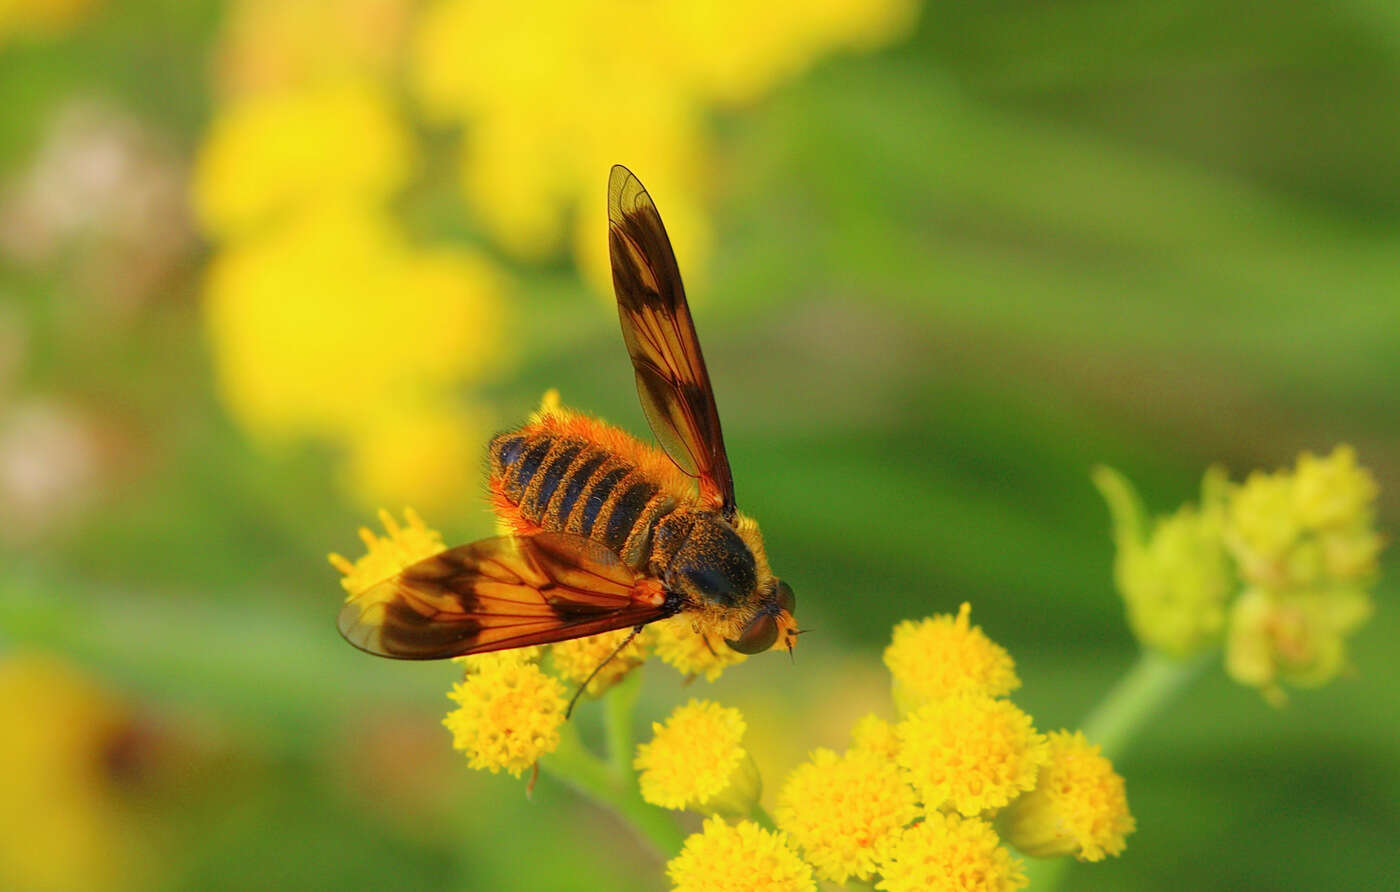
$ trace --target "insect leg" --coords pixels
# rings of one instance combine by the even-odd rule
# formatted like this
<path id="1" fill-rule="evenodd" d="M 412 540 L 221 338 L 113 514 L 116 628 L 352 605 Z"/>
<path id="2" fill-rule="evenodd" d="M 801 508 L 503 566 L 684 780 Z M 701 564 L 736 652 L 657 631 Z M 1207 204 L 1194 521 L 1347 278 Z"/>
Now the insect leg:
<path id="1" fill-rule="evenodd" d="M 619 655 L 622 650 L 631 643 L 644 628 L 644 623 L 633 628 L 623 641 L 601 662 L 597 665 L 579 687 L 566 708 L 565 715 L 566 720 L 571 717 L 572 711 L 578 700 L 591 682 L 606 665 Z"/>

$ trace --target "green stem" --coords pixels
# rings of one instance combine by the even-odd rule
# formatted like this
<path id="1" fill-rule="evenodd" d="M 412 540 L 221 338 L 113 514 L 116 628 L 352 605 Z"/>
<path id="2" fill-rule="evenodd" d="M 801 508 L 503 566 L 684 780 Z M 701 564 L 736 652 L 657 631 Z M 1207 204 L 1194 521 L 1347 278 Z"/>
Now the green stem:
<path id="1" fill-rule="evenodd" d="M 641 797 L 631 772 L 620 775 L 584 746 L 573 723 L 566 723 L 561 729 L 560 744 L 554 752 L 540 760 L 541 770 L 616 813 L 626 821 L 666 859 L 681 849 L 684 838 L 674 821 L 666 811 L 646 803 Z"/>
<path id="2" fill-rule="evenodd" d="M 766 829 L 771 830 L 777 830 L 776 824 L 772 817 L 762 805 L 756 802 L 753 806 L 750 815 L 751 819 Z"/>
<path id="3" fill-rule="evenodd" d="M 620 776 L 631 779 L 633 775 L 632 761 L 636 749 L 633 721 L 634 710 L 639 697 L 641 686 L 641 672 L 633 671 L 611 689 L 604 698 L 604 728 L 609 760 L 612 770 Z"/>
<path id="4" fill-rule="evenodd" d="M 1138 734 L 1190 683 L 1197 677 L 1214 656 L 1214 651 L 1183 659 L 1173 658 L 1152 650 L 1143 650 L 1134 665 L 1115 685 L 1080 725 L 1089 742 L 1100 746 L 1103 754 L 1116 764 Z M 1049 892 L 1059 888 L 1072 862 L 1067 856 L 1048 859 L 1027 859 L 1026 870 L 1031 892 Z"/>
<path id="5" fill-rule="evenodd" d="M 1101 746 L 1103 754 L 1116 763 L 1137 734 L 1191 682 L 1197 677 L 1214 656 L 1214 651 L 1183 659 L 1173 658 L 1152 650 L 1144 650 L 1135 664 L 1098 704 L 1080 726 L 1090 743 Z"/>

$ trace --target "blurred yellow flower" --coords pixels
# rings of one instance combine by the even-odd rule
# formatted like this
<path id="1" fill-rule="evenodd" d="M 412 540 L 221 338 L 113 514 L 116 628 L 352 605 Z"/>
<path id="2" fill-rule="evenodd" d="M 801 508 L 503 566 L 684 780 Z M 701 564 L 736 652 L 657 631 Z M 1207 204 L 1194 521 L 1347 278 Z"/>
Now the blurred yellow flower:
<path id="1" fill-rule="evenodd" d="M 467 755 L 470 767 L 495 773 L 505 770 L 518 777 L 533 766 L 540 756 L 550 753 L 558 746 L 565 707 L 564 688 L 557 680 L 546 674 L 535 663 L 519 661 L 481 664 L 448 694 L 459 706 L 447 715 L 443 723 L 453 735 L 453 746 Z"/>
<path id="2" fill-rule="evenodd" d="M 1050 756 L 1045 737 L 1034 730 L 1031 717 L 1008 701 L 973 694 L 929 702 L 903 720 L 897 728 L 901 744 L 899 760 L 927 813 L 949 806 L 967 816 L 1004 806 L 1021 793 L 1034 787 L 1039 768 Z"/>
<path id="3" fill-rule="evenodd" d="M 639 746 L 634 760 L 643 800 L 670 809 L 689 809 L 709 813 L 746 814 L 757 798 L 759 781 L 756 767 L 741 743 L 747 725 L 737 709 L 722 707 L 712 702 L 692 699 L 689 703 L 676 709 L 664 724 L 653 722 L 653 740 Z"/>
<path id="4" fill-rule="evenodd" d="M 259 439 L 275 444 L 320 437 L 343 445 L 351 455 L 345 474 L 365 503 L 412 500 L 427 508 L 444 509 L 471 489 L 481 463 L 476 454 L 485 424 L 456 406 L 453 392 L 460 383 L 480 374 L 498 357 L 501 280 L 487 260 L 464 249 L 408 247 L 387 218 L 367 207 L 343 204 L 304 213 L 260 237 L 233 245 L 216 257 L 207 275 L 205 306 L 220 391 L 233 416 Z"/>
<path id="5" fill-rule="evenodd" d="M 1220 642 L 1225 624 L 1227 599 L 1238 587 L 1224 544 L 1222 524 L 1225 481 L 1223 472 L 1214 468 L 1206 473 L 1202 486 L 1202 506 L 1184 506 L 1172 515 L 1155 519 L 1149 536 L 1140 500 L 1128 479 L 1109 467 L 1095 468 L 1093 478 L 1112 514 L 1116 548 L 1115 581 L 1126 605 L 1129 624 L 1140 643 L 1176 657 L 1184 657 Z"/>
<path id="6" fill-rule="evenodd" d="M 811 870 L 789 847 L 783 834 L 768 831 L 748 820 L 731 825 L 719 818 L 711 817 L 704 822 L 701 832 L 691 835 L 685 842 L 682 852 L 668 863 L 667 871 L 676 892 L 817 892 Z"/>
<path id="7" fill-rule="evenodd" d="M 651 628 L 656 629 L 652 638 L 653 650 L 657 657 L 687 676 L 703 675 L 707 681 L 715 681 L 726 667 L 745 661 L 746 655 L 732 649 L 722 640 L 710 637 L 696 630 L 691 619 L 683 615 L 654 623 Z"/>
<path id="8" fill-rule="evenodd" d="M 0 734 L 0 764 L 5 766 L 6 778 L 0 786 L 0 880 L 6 889 L 54 892 L 94 892 L 132 887 L 142 866 L 142 842 L 136 834 L 136 814 L 123 809 L 113 759 L 131 719 L 124 705 L 68 664 L 56 658 L 33 653 L 13 653 L 0 657 L 0 703 L 4 704 Z"/>
<path id="9" fill-rule="evenodd" d="M 851 749 L 868 752 L 893 762 L 897 759 L 899 751 L 899 737 L 895 726 L 873 714 L 869 714 L 860 719 L 852 729 L 852 742 Z"/>
<path id="10" fill-rule="evenodd" d="M 196 164 L 192 188 L 195 209 L 206 231 L 221 238 L 254 232 L 288 214 L 329 202 L 359 201 L 380 203 L 406 182 L 413 161 L 408 135 L 384 87 L 367 80 L 347 80 L 240 100 L 219 110 L 210 126 Z"/>
<path id="11" fill-rule="evenodd" d="M 615 631 L 556 643 L 551 649 L 554 666 L 561 676 L 570 681 L 582 683 L 597 669 L 597 674 L 588 685 L 588 695 L 598 697 L 646 661 L 648 636 L 645 632 L 637 636 L 626 648 L 610 659 L 609 657 L 631 633 L 632 629 L 620 629 Z"/>
<path id="12" fill-rule="evenodd" d="M 1323 686 L 1348 668 L 1346 645 L 1348 637 L 1371 617 L 1371 598 L 1361 589 L 1344 587 L 1330 589 L 1272 592 L 1258 587 L 1247 589 L 1233 605 L 1226 654 L 1226 671 L 1239 683 L 1258 688 L 1276 706 L 1285 701 L 1281 681 L 1307 688 Z"/>
<path id="13" fill-rule="evenodd" d="M 1049 734 L 1050 760 L 1041 768 L 1035 789 L 1020 797 L 997 817 L 1003 837 L 1025 855 L 1044 858 L 1071 854 L 1083 861 L 1100 861 L 1107 855 L 1119 855 L 1125 847 L 1125 837 L 1135 831 L 1136 823 L 1129 810 L 1123 780 L 1097 746 L 1089 744 L 1081 732 L 1056 731 Z"/>
<path id="14" fill-rule="evenodd" d="M 894 40 L 910 29 L 917 6 L 912 0 L 871 0 L 803 5 L 791 1 L 760 8 L 730 0 L 702 5 L 675 0 L 643 5 L 619 0 L 582 4 L 553 0 L 532 0 L 523 7 L 458 0 L 436 0 L 420 16 L 409 54 L 409 79 L 427 118 L 440 124 L 467 124 L 461 178 L 465 196 L 495 238 L 511 251 L 526 258 L 549 256 L 565 242 L 565 222 L 575 207 L 603 208 L 605 179 L 600 173 L 619 161 L 637 168 L 662 206 L 677 253 L 691 277 L 704 269 L 705 224 L 700 196 L 705 194 L 706 110 L 717 105 L 752 100 L 834 50 L 870 48 Z M 573 240 L 579 264 L 606 294 L 609 286 L 602 214 L 581 212 Z M 636 37 L 618 40 L 620 29 Z"/>
<path id="15" fill-rule="evenodd" d="M 216 49 L 216 86 L 226 98 L 269 92 L 351 77 L 386 77 L 392 73 L 414 5 L 413 0 L 298 0 L 290 3 L 283 0 L 234 0 L 228 8 Z"/>
<path id="16" fill-rule="evenodd" d="M 868 880 L 877 868 L 877 862 L 886 848 L 919 813 L 911 788 L 903 781 L 896 763 L 872 752 L 856 749 L 840 757 L 831 750 L 819 749 L 789 776 L 779 795 L 774 818 L 822 879 L 844 884 L 850 878 Z"/>
<path id="17" fill-rule="evenodd" d="M 407 507 L 404 512 L 405 523 L 401 525 L 388 511 L 381 509 L 378 515 L 385 532 L 383 536 L 377 535 L 367 527 L 360 527 L 359 535 L 366 548 L 366 554 L 352 562 L 338 553 L 332 553 L 329 557 L 331 564 L 344 575 L 341 582 L 348 599 L 416 562 L 439 553 L 445 549 L 440 533 L 428 527 L 415 510 Z"/>
<path id="18" fill-rule="evenodd" d="M 884 651 L 884 661 L 893 677 L 895 702 L 901 713 L 907 713 L 932 700 L 968 693 L 994 697 L 1003 696 L 1020 686 L 1011 657 L 1003 648 L 988 639 L 979 626 L 970 626 L 970 605 L 963 602 L 957 616 L 941 615 L 917 621 L 902 621 L 895 627 L 892 642 Z"/>
<path id="19" fill-rule="evenodd" d="M 1225 539 L 1240 566 L 1241 575 L 1252 584 L 1273 589 L 1314 586 L 1331 582 L 1360 582 L 1374 575 L 1382 540 L 1373 527 L 1377 487 L 1369 471 L 1358 466 L 1353 448 L 1341 444 L 1328 456 L 1322 459 L 1303 452 L 1293 472 L 1254 473 L 1232 492 L 1227 508 Z"/>
<path id="20" fill-rule="evenodd" d="M 1028 882 L 1019 859 L 1014 859 L 1002 845 L 991 825 L 977 818 L 933 813 L 925 820 L 904 831 L 891 847 L 889 857 L 880 868 L 882 878 L 875 888 L 889 892 L 1013 892 L 1026 886 Z"/>

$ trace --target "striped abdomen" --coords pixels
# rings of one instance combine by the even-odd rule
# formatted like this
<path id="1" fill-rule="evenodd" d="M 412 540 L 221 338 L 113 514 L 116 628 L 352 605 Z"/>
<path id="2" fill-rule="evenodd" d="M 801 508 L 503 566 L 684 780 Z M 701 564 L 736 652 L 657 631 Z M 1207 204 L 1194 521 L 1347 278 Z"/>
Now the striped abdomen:
<path id="1" fill-rule="evenodd" d="M 489 445 L 493 485 L 519 512 L 522 517 L 543 529 L 581 534 L 610 547 L 631 567 L 641 567 L 648 559 L 655 522 L 676 508 L 678 503 L 633 464 L 585 439 L 541 433 L 508 432 L 497 436 Z"/>

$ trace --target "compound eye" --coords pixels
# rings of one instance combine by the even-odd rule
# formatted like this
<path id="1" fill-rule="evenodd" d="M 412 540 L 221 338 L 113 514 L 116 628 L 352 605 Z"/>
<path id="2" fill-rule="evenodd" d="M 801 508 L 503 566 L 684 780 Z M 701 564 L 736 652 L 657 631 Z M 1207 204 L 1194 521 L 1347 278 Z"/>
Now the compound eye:
<path id="1" fill-rule="evenodd" d="M 778 605 L 784 610 L 791 615 L 795 613 L 796 598 L 794 593 L 789 585 L 779 579 L 776 594 Z"/>
<path id="2" fill-rule="evenodd" d="M 746 654 L 756 654 L 770 649 L 776 641 L 778 633 L 777 625 L 772 614 L 762 613 L 753 618 L 745 628 L 737 640 L 725 640 L 733 650 Z"/>

